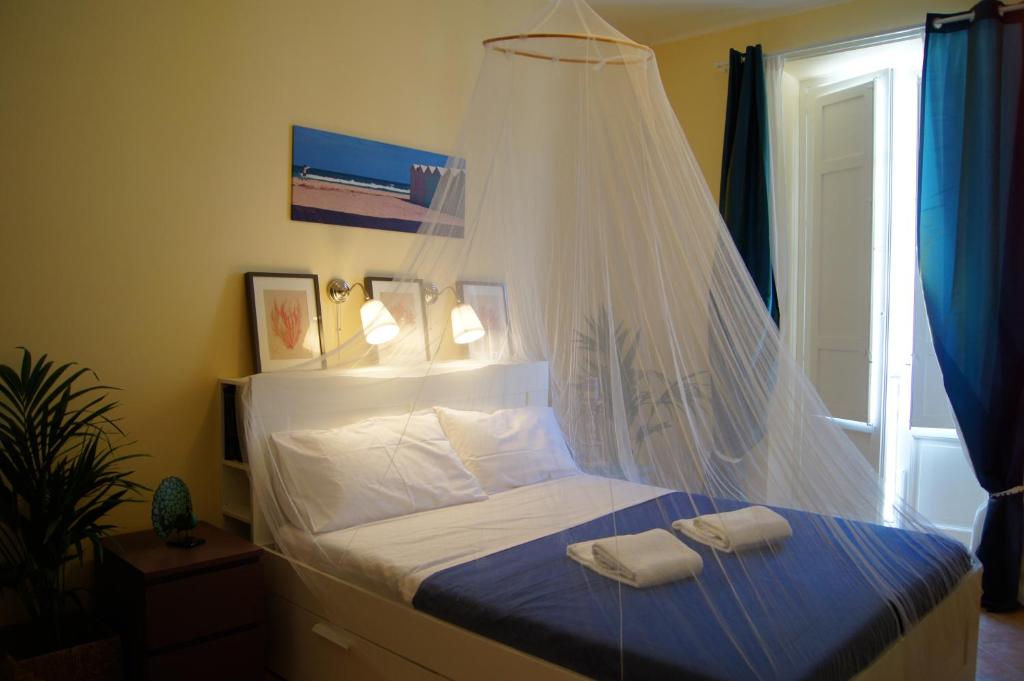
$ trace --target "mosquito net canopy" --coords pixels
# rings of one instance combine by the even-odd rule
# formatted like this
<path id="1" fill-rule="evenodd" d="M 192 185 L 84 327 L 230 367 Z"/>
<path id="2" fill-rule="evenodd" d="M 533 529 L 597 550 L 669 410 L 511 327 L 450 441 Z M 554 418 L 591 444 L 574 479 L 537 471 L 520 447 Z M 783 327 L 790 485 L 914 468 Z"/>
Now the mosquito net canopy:
<path id="1" fill-rule="evenodd" d="M 952 591 L 970 568 L 967 555 L 883 491 L 878 474 L 839 429 L 784 346 L 737 253 L 662 86 L 653 52 L 616 31 L 580 0 L 557 0 L 517 32 L 485 41 L 483 66 L 448 165 L 432 169 L 430 211 L 400 270 L 389 283 L 374 282 L 372 301 L 356 287 L 343 305 L 362 305 L 363 323 L 333 352 L 308 367 L 251 377 L 242 393 L 246 444 L 261 517 L 277 550 L 296 565 L 334 622 L 352 628 L 346 600 L 329 595 L 354 584 L 581 673 L 601 678 L 848 678 L 860 671 Z M 749 518 L 673 525 L 675 521 L 753 506 L 774 508 L 789 531 Z M 661 544 L 650 554 L 619 540 L 656 528 L 677 545 Z M 604 538 L 623 549 L 616 558 L 581 542 Z"/>

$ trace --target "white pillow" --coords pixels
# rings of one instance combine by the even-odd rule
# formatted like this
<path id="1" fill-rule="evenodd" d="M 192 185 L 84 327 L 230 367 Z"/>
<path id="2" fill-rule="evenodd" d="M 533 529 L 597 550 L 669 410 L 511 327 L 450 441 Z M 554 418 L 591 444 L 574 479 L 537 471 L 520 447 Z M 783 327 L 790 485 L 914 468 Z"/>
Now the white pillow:
<path id="1" fill-rule="evenodd" d="M 522 486 L 575 474 L 579 471 L 568 449 L 553 411 L 550 407 L 529 407 L 501 410 L 491 414 L 435 407 L 444 430 L 456 452 L 487 493 L 492 494 Z"/>
<path id="2" fill-rule="evenodd" d="M 314 533 L 321 533 L 417 512 L 486 499 L 486 495 L 475 478 L 462 464 L 446 438 L 434 413 L 426 411 L 399 416 L 377 417 L 338 429 L 279 432 L 271 435 L 287 498 L 281 502 L 290 521 Z"/>

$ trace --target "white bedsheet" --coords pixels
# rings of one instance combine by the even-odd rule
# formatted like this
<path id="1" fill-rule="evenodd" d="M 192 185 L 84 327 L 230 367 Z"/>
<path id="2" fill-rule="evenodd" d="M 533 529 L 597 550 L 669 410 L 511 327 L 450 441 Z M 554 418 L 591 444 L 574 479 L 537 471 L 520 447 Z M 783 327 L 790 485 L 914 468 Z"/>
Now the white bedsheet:
<path id="1" fill-rule="evenodd" d="M 423 580 L 436 572 L 567 529 L 605 515 L 668 494 L 671 490 L 589 475 L 580 474 L 497 493 L 483 501 L 427 511 L 318 535 L 314 541 L 298 530 L 287 528 L 282 540 L 297 558 L 327 573 L 389 598 L 410 604 Z"/>

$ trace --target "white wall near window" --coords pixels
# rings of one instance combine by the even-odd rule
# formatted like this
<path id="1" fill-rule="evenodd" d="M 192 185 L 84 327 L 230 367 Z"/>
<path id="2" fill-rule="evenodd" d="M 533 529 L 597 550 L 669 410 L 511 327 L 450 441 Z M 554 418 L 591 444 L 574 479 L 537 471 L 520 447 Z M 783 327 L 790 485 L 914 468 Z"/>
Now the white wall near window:
<path id="1" fill-rule="evenodd" d="M 935 433 L 913 429 L 906 453 L 909 471 L 906 497 L 914 508 L 945 532 L 967 545 L 971 542 L 971 525 L 976 511 L 980 504 L 986 501 L 988 496 L 975 480 L 973 471 L 955 434 Z"/>

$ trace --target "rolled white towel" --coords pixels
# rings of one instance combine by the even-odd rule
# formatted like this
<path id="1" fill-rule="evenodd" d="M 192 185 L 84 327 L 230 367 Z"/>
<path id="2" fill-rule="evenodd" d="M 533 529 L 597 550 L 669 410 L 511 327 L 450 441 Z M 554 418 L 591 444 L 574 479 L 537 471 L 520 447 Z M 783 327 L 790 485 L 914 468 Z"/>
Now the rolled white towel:
<path id="1" fill-rule="evenodd" d="M 774 511 L 762 506 L 753 506 L 725 513 L 703 515 L 690 519 L 681 519 L 673 522 L 672 527 L 686 536 L 724 552 L 733 552 L 782 541 L 792 535 L 792 529 L 787 520 Z"/>
<path id="2" fill-rule="evenodd" d="M 700 575 L 703 565 L 702 557 L 664 529 L 655 529 L 637 534 L 617 536 L 572 544 L 567 547 L 567 556 L 602 575 L 636 588 L 643 588 Z"/>

